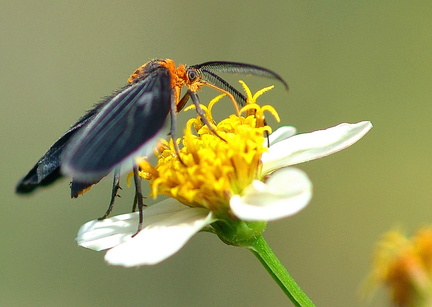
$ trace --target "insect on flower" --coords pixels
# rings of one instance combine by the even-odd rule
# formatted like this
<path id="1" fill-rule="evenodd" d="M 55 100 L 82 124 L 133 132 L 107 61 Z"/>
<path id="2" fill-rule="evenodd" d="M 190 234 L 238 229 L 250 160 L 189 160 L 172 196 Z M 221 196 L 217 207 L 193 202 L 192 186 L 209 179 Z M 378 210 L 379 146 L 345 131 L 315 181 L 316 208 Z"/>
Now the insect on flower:
<path id="1" fill-rule="evenodd" d="M 245 104 L 247 98 L 216 73 L 233 73 L 255 75 L 279 80 L 288 88 L 286 83 L 277 73 L 262 67 L 241 63 L 218 61 L 208 62 L 192 66 L 180 65 L 177 68 L 171 59 L 155 59 L 144 64 L 133 73 L 125 86 L 87 112 L 58 139 L 27 174 L 17 184 L 15 193 L 28 194 L 40 187 L 49 185 L 65 175 L 71 177 L 71 197 L 77 197 L 114 170 L 114 179 L 110 204 L 102 219 L 110 215 L 119 187 L 120 170 L 126 171 L 133 170 L 136 190 L 135 201 L 138 205 L 141 226 L 143 201 L 137 167 L 135 158 L 151 154 L 158 139 L 166 134 L 167 118 L 170 113 L 170 136 L 175 138 L 176 115 L 191 98 L 202 121 L 213 131 L 201 108 L 197 92 L 202 86 L 207 86 L 226 94 L 236 106 Z M 181 96 L 182 87 L 188 88 L 186 92 Z"/>

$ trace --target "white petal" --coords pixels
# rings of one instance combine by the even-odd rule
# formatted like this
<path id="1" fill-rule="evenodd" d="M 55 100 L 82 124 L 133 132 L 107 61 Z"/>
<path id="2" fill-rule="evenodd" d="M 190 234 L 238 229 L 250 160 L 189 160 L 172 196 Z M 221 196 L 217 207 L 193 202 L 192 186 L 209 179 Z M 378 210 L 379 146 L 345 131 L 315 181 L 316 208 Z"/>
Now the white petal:
<path id="1" fill-rule="evenodd" d="M 111 249 L 105 254 L 105 259 L 109 264 L 127 267 L 131 267 L 143 265 L 152 265 L 161 262 L 175 253 L 184 246 L 190 238 L 204 227 L 210 224 L 213 220 L 212 213 L 205 209 L 201 208 L 191 208 L 187 208 L 146 227 L 130 240 Z"/>
<path id="2" fill-rule="evenodd" d="M 309 202 L 312 196 L 312 183 L 304 172 L 295 168 L 283 168 L 273 173 L 266 183 L 256 180 L 248 187 L 244 191 L 244 196 L 237 195 L 231 198 L 230 203 L 231 209 L 236 216 L 243 220 L 250 221 L 270 221 L 286 217 L 295 214 L 305 207 Z"/>
<path id="3" fill-rule="evenodd" d="M 368 121 L 364 121 L 356 124 L 350 124 L 344 123 L 337 126 L 326 129 L 303 134 L 296 135 L 277 143 L 270 147 L 268 152 L 263 153 L 262 158 L 263 166 L 262 173 L 267 174 L 280 168 L 323 157 L 339 151 L 350 146 L 356 142 L 361 138 L 372 128 L 372 124 Z"/>
<path id="4" fill-rule="evenodd" d="M 296 128 L 292 126 L 282 126 L 272 133 L 271 133 L 269 137 L 269 141 L 270 145 L 272 145 L 283 140 L 293 136 L 296 132 Z M 266 139 L 265 141 L 265 145 L 266 147 L 268 143 Z"/>
<path id="5" fill-rule="evenodd" d="M 100 221 L 94 220 L 82 225 L 78 232 L 76 240 L 80 246 L 98 251 L 110 248 L 123 242 L 130 238 L 133 234 L 134 229 L 137 230 L 138 220 L 138 215 L 134 212 L 129 214 L 124 214 Z"/>
<path id="6" fill-rule="evenodd" d="M 110 248 L 126 241 L 132 237 L 132 235 L 136 233 L 138 225 L 138 212 L 111 217 L 101 221 L 97 220 L 90 221 L 82 226 L 79 230 L 76 240 L 80 246 L 99 251 Z M 167 218 L 176 213 L 189 208 L 172 199 L 168 199 L 144 209 L 144 220 L 143 227 Z"/>

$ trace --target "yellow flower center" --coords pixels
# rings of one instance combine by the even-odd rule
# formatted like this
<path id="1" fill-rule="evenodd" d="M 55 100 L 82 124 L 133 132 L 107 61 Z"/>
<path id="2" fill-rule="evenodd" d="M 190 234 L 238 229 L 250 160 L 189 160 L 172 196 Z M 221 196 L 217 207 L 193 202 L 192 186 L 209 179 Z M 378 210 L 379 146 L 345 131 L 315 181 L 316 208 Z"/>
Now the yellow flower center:
<path id="1" fill-rule="evenodd" d="M 155 167 L 151 166 L 146 160 L 142 159 L 139 163 L 141 169 L 140 176 L 150 181 L 153 197 L 163 194 L 173 198 L 190 207 L 204 207 L 215 212 L 224 212 L 228 210 L 229 199 L 236 194 L 241 194 L 244 188 L 251 184 L 253 180 L 259 178 L 261 167 L 260 159 L 263 152 L 267 150 L 265 143 L 265 135 L 271 133 L 271 128 L 264 124 L 264 111 L 268 111 L 279 120 L 276 111 L 270 106 L 261 107 L 255 103 L 257 97 L 270 88 L 266 88 L 256 94 L 252 97 L 249 90 L 246 90 L 248 103 L 240 112 L 246 116 L 232 115 L 212 126 L 217 135 L 204 125 L 199 117 L 189 120 L 186 127 L 183 139 L 178 140 L 177 144 L 182 144 L 178 157 L 173 141 L 163 141 L 158 151 L 158 161 Z M 202 106 L 209 121 L 214 123 L 211 111 L 212 106 L 224 95 L 220 95 L 211 101 L 208 108 Z"/>

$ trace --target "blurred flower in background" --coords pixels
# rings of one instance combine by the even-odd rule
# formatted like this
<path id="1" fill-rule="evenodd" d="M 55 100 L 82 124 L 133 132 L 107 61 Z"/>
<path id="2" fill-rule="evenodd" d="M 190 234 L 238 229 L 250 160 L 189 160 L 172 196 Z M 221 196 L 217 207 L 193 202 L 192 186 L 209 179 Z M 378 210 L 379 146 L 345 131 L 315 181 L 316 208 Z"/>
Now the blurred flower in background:
<path id="1" fill-rule="evenodd" d="M 374 290 L 380 286 L 384 286 L 389 292 L 391 298 L 391 302 L 396 306 L 432 306 L 432 225 L 418 230 L 414 236 L 410 238 L 406 236 L 399 231 L 394 230 L 384 234 L 382 238 L 377 244 L 374 254 L 372 271 L 367 282 L 367 292 Z"/>

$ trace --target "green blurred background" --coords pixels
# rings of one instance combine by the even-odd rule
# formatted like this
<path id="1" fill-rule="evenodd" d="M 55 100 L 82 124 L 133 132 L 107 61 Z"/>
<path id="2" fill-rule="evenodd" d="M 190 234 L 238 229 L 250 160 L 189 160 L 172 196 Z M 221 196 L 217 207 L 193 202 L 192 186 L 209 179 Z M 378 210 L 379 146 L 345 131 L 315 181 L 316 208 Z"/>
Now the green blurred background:
<path id="1" fill-rule="evenodd" d="M 411 232 L 417 227 L 432 222 L 431 201 L 431 172 L 432 28 L 432 6 L 430 2 L 360 1 L 278 1 L 214 1 L 210 2 L 148 1 L 99 2 L 73 1 L 2 1 L 0 5 L 1 45 L 0 53 L 2 169 L 0 173 L 1 186 L 0 245 L 0 306 L 272 306 L 291 305 L 251 253 L 243 249 L 226 246 L 213 234 L 198 234 L 177 254 L 157 266 L 128 269 L 107 266 L 103 260 L 103 254 L 79 248 L 73 240 L 81 224 L 102 214 L 106 208 L 110 192 L 111 179 L 105 180 L 79 199 L 70 200 L 67 180 L 30 197 L 17 197 L 13 191 L 16 183 L 59 136 L 91 105 L 121 86 L 135 68 L 152 58 L 172 58 L 178 63 L 195 64 L 211 60 L 240 61 L 264 66 L 279 72 L 291 85 L 288 95 L 278 83 L 274 91 L 264 95 L 261 103 L 271 103 L 279 110 L 283 124 L 295 125 L 300 133 L 325 128 L 343 122 L 373 121 L 374 129 L 355 146 L 329 157 L 300 165 L 309 175 L 314 184 L 314 198 L 307 208 L 293 217 L 271 223 L 264 235 L 288 270 L 318 306 L 362 306 L 367 303 L 359 298 L 359 290 L 368 272 L 373 246 L 383 232 L 398 226 Z M 116 214 L 128 211 L 134 192 L 125 188 L 115 210 Z M 242 77 L 255 90 L 274 83 L 268 79 Z M 370 305 L 387 306 L 385 292 L 379 291 Z M 205 100 L 218 94 L 210 89 L 203 89 L 201 97 Z"/>

